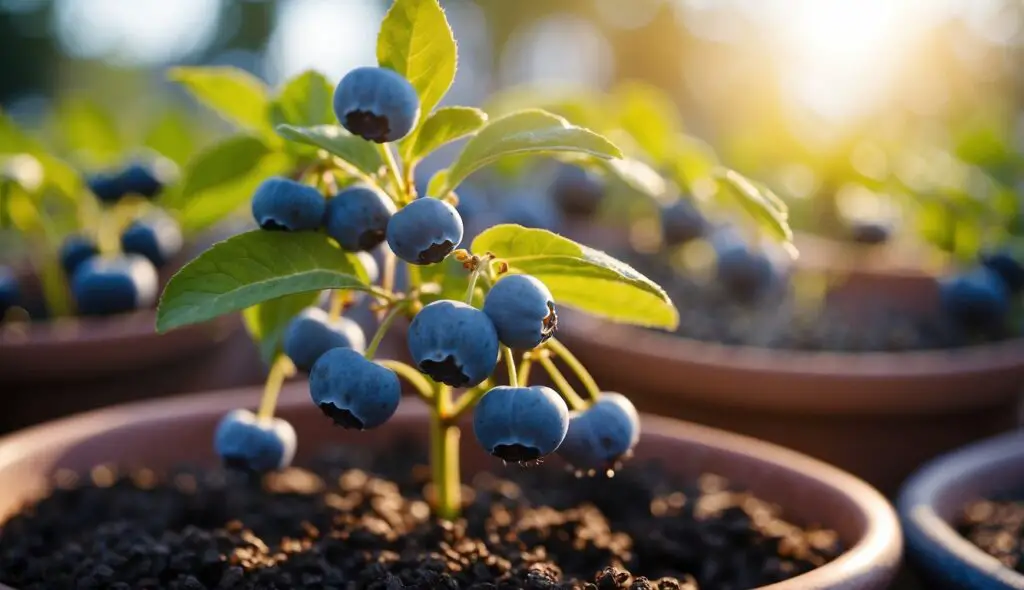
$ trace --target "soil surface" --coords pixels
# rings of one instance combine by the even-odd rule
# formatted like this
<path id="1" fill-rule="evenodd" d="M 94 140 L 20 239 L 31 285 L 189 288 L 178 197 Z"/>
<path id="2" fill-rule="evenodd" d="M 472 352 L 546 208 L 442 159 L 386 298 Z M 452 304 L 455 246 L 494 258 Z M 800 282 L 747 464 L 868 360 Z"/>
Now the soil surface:
<path id="1" fill-rule="evenodd" d="M 1003 563 L 1007 567 L 1024 574 L 1024 514 L 1024 500 L 1018 499 L 977 500 L 966 507 L 959 527 L 960 533 L 974 544 Z"/>
<path id="2" fill-rule="evenodd" d="M 817 529 L 805 530 L 781 520 L 778 509 L 743 492 L 731 490 L 724 479 L 709 474 L 687 485 L 669 481 L 657 465 L 633 463 L 610 479 L 580 479 L 556 467 L 500 468 L 500 475 L 480 474 L 464 492 L 469 505 L 455 524 L 433 520 L 423 494 L 428 474 L 421 445 L 404 444 L 375 459 L 352 449 L 338 449 L 307 466 L 257 478 L 219 470 L 180 469 L 163 477 L 145 470 L 123 474 L 104 466 L 80 477 L 70 473 L 57 473 L 52 494 L 8 521 L 0 531 L 0 581 L 21 590 L 104 589 L 363 589 L 368 590 L 433 589 L 744 590 L 804 573 L 835 558 L 842 550 L 834 532 Z"/>

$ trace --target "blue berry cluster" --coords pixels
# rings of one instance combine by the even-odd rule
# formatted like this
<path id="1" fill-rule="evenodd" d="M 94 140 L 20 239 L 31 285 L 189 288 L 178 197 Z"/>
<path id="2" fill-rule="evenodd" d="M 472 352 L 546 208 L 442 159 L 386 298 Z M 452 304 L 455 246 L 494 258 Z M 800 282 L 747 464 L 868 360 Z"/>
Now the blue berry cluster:
<path id="1" fill-rule="evenodd" d="M 149 163 L 135 162 L 122 169 L 111 172 L 98 173 L 88 179 L 87 184 L 90 190 L 101 203 L 108 205 L 115 205 L 128 196 L 133 195 L 151 200 L 157 198 L 163 191 L 170 175 L 167 166 L 159 166 Z"/>
<path id="2" fill-rule="evenodd" d="M 1005 328 L 1010 309 L 1012 297 L 1024 292 L 1024 264 L 1005 249 L 981 253 L 977 266 L 959 274 L 940 280 L 940 301 L 945 312 L 965 330 L 978 333 L 991 333 Z"/>

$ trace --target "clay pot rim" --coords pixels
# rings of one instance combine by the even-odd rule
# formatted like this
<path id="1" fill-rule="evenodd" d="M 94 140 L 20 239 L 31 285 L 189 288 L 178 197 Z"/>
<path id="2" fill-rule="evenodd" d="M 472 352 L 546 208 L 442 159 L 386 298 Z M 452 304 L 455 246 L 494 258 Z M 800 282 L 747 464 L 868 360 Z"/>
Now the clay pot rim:
<path id="1" fill-rule="evenodd" d="M 761 590 L 796 590 L 800 588 L 827 587 L 839 580 L 847 584 L 874 571 L 879 566 L 895 568 L 902 556 L 902 534 L 894 508 L 878 491 L 856 477 L 830 465 L 797 452 L 749 437 L 674 419 L 644 414 L 642 418 L 644 438 L 690 441 L 732 452 L 741 452 L 762 462 L 790 472 L 798 472 L 824 482 L 860 512 L 866 524 L 862 537 L 835 560 L 796 578 L 762 587 Z M 113 406 L 34 426 L 0 438 L 0 472 L 20 457 L 42 453 L 59 441 L 68 444 L 75 444 L 128 421 L 148 423 L 196 414 L 205 414 L 253 405 L 254 388 L 243 388 L 204 394 L 178 396 Z M 415 399 L 405 399 L 395 415 L 418 419 L 427 416 L 427 406 Z M 283 393 L 278 406 L 286 410 L 308 405 L 308 396 Z M 1 584 L 0 590 L 13 590 Z"/>
<path id="2" fill-rule="evenodd" d="M 39 321 L 32 321 L 17 327 L 7 327 L 0 329 L 0 349 L 28 349 L 72 342 L 84 344 L 104 342 L 110 342 L 162 336 L 156 329 L 156 309 L 150 308 L 106 316 L 70 316 Z M 19 336 L 9 336 L 8 331 L 19 332 Z M 221 317 L 211 321 L 222 321 Z"/>
<path id="3" fill-rule="evenodd" d="M 897 502 L 901 523 L 916 545 L 925 545 L 931 556 L 941 558 L 928 560 L 951 572 L 967 568 L 986 576 L 1004 588 L 1024 588 L 1024 575 L 1009 568 L 959 534 L 948 518 L 937 509 L 936 504 L 941 502 L 944 493 L 964 487 L 965 483 L 980 493 L 1005 491 L 1002 486 L 1005 482 L 993 481 L 992 474 L 984 472 L 1008 463 L 1020 464 L 1024 459 L 1024 431 L 1015 431 L 980 441 L 934 459 L 927 463 L 908 479 L 900 491 Z"/>

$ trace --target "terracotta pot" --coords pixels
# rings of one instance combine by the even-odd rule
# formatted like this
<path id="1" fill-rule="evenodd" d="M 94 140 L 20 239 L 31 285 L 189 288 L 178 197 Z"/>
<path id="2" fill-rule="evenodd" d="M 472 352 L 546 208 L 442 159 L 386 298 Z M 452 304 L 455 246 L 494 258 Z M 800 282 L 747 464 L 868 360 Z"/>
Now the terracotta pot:
<path id="1" fill-rule="evenodd" d="M 628 393 L 641 411 L 686 419 L 754 436 L 813 455 L 854 473 L 888 493 L 895 492 L 900 482 L 925 460 L 970 442 L 1016 426 L 1019 395 L 1024 384 L 1024 338 L 957 350 L 886 353 L 838 353 L 767 349 L 702 342 L 664 333 L 612 324 L 565 310 L 558 335 L 589 368 L 603 388 Z"/>
<path id="2" fill-rule="evenodd" d="M 913 564 L 930 583 L 929 588 L 993 590 L 1024 590 L 1024 576 L 1008 568 L 957 533 L 955 523 L 968 503 L 1000 493 L 1024 491 L 1024 432 L 1015 432 L 979 442 L 934 460 L 914 475 L 902 489 L 899 499 L 899 511 L 906 531 L 908 552 Z"/>
<path id="3" fill-rule="evenodd" d="M 712 470 L 764 499 L 779 504 L 787 518 L 799 523 L 817 523 L 836 530 L 849 551 L 832 563 L 789 581 L 767 587 L 773 590 L 839 589 L 864 590 L 887 588 L 901 561 L 901 535 L 895 513 L 880 494 L 856 478 L 800 454 L 747 438 L 675 420 L 643 416 L 644 432 L 637 450 L 638 459 L 662 459 L 667 466 L 688 477 Z M 260 390 L 253 388 L 206 395 L 175 398 L 121 406 L 38 426 L 0 440 L 0 511 L 0 521 L 45 489 L 48 475 L 60 468 L 84 471 L 101 462 L 164 469 L 182 462 L 214 462 L 210 443 L 217 420 L 230 409 L 255 405 Z M 398 436 L 412 434 L 427 437 L 426 407 L 417 401 L 407 401 L 386 427 L 358 434 L 334 428 L 309 401 L 306 387 L 297 383 L 283 391 L 279 414 L 291 422 L 299 434 L 299 461 L 316 453 L 321 444 L 384 445 Z M 466 474 L 485 468 L 496 468 L 496 462 L 468 440 L 461 447 Z"/>

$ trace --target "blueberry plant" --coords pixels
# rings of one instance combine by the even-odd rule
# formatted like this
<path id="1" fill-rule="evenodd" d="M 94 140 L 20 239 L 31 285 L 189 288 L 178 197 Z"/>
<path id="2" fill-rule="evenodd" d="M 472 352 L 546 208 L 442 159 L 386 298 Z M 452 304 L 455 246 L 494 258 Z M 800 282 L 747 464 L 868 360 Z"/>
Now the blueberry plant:
<path id="1" fill-rule="evenodd" d="M 561 304 L 616 321 L 670 329 L 678 323 L 678 312 L 661 288 L 623 262 L 549 231 L 508 224 L 489 227 L 466 244 L 458 192 L 470 174 L 513 155 L 570 154 L 589 160 L 621 160 L 623 152 L 604 136 L 542 109 L 521 109 L 493 119 L 477 108 L 438 105 L 455 77 L 457 54 L 455 42 L 438 0 L 396 0 L 383 21 L 377 44 L 378 66 L 353 69 L 333 89 L 313 74 L 288 91 L 293 116 L 279 118 L 275 132 L 290 143 L 280 149 L 304 155 L 294 170 L 263 180 L 251 195 L 251 213 L 258 227 L 212 246 L 177 273 L 163 290 L 156 327 L 161 332 L 240 310 L 270 369 L 257 412 L 240 409 L 225 416 L 215 432 L 214 447 L 225 462 L 257 472 L 287 466 L 295 453 L 296 435 L 292 427 L 274 414 L 283 380 L 300 371 L 307 372 L 311 400 L 335 425 L 361 431 L 385 424 L 399 408 L 403 379 L 430 407 L 430 457 L 437 515 L 451 519 L 460 511 L 459 421 L 471 413 L 475 438 L 487 452 L 504 461 L 529 464 L 559 451 L 579 472 L 604 472 L 628 457 L 640 434 L 637 412 L 623 395 L 601 391 L 584 367 L 556 337 Z M 379 346 L 400 317 L 409 320 L 405 338 L 412 364 L 377 357 Z M 449 165 L 418 185 L 417 166 L 432 151 L 457 139 L 465 141 Z M 377 332 L 368 339 L 345 314 L 359 296 L 370 299 L 378 318 Z M 235 73 L 222 70 L 189 73 L 207 89 L 233 84 Z M 528 384 L 534 363 L 546 370 L 556 388 Z M 230 118 L 245 119 L 249 108 L 214 99 Z M 577 393 L 555 360 L 568 367 L 585 391 Z M 326 306 L 318 306 L 324 292 L 329 293 Z M 327 111 L 337 123 L 321 121 Z"/>

